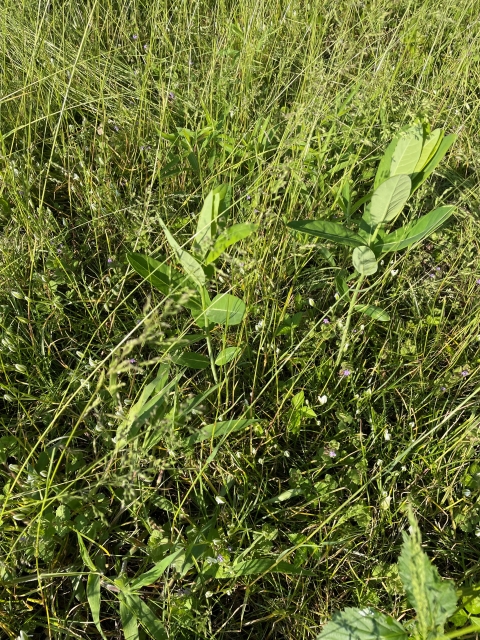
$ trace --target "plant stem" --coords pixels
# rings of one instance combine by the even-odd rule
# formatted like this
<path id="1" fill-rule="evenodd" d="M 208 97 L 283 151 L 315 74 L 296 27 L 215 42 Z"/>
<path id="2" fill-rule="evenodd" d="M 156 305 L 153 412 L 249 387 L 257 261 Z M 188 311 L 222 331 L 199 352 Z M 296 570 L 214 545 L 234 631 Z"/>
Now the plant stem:
<path id="1" fill-rule="evenodd" d="M 360 291 L 361 286 L 365 277 L 364 275 L 360 275 L 356 286 L 351 299 L 348 311 L 345 325 L 342 336 L 341 343 L 336 362 L 335 368 L 339 366 L 341 361 L 342 356 L 345 346 L 350 325 L 352 313 Z"/>
<path id="2" fill-rule="evenodd" d="M 480 631 L 480 626 L 475 624 L 445 634 L 441 639 L 442 640 L 449 638 L 457 638 L 469 634 L 474 634 L 474 633 L 478 634 Z"/>
<path id="3" fill-rule="evenodd" d="M 215 383 L 218 383 L 218 376 L 216 368 L 214 355 L 211 341 L 210 332 L 207 326 L 206 331 L 206 337 L 207 345 L 210 361 L 211 368 L 213 376 Z"/>

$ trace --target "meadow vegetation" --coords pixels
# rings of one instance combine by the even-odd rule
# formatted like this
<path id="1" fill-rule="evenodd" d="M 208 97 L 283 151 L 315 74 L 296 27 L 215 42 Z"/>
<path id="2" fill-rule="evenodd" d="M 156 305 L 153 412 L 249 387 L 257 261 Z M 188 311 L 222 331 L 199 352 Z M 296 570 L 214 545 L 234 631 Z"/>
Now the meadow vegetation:
<path id="1" fill-rule="evenodd" d="M 480 541 L 480 353 L 480 189 L 480 9 L 476 0 L 150 0 L 3 0 L 0 7 L 0 404 L 0 636 L 13 639 L 126 638 L 312 640 L 321 634 L 330 640 L 366 640 L 476 636 Z M 297 221 L 322 220 L 357 230 L 375 184 L 378 164 L 393 137 L 412 126 L 456 136 L 445 157 L 392 221 L 397 227 L 441 207 L 453 207 L 427 239 L 377 257 L 376 271 L 353 247 L 303 233 Z M 348 632 L 334 612 L 342 610 L 348 628 L 355 610 L 383 612 L 408 625 Z M 443 611 L 429 620 L 411 587 L 416 581 L 445 598 Z M 426 570 L 412 578 L 408 557 Z"/>

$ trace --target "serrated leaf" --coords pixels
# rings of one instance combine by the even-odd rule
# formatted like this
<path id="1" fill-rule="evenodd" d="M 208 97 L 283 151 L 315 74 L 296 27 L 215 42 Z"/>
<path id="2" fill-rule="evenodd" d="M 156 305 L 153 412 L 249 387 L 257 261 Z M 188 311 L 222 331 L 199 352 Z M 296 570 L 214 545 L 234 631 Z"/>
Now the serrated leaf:
<path id="1" fill-rule="evenodd" d="M 258 229 L 258 224 L 244 224 L 242 223 L 233 225 L 225 229 L 223 233 L 217 238 L 213 247 L 208 254 L 204 263 L 207 265 L 213 262 L 229 247 L 252 234 L 252 233 Z"/>
<path id="2" fill-rule="evenodd" d="M 360 305 L 355 305 L 355 309 L 364 314 L 369 316 L 378 321 L 386 322 L 390 320 L 390 316 L 387 312 L 380 308 L 372 305 L 364 305 L 358 304 Z"/>
<path id="3" fill-rule="evenodd" d="M 242 322 L 246 309 L 245 303 L 242 300 L 235 296 L 230 294 L 218 294 L 205 311 L 205 314 L 209 321 L 218 324 L 238 325 Z"/>
<path id="4" fill-rule="evenodd" d="M 123 634 L 125 640 L 139 640 L 138 626 L 136 617 L 130 607 L 127 605 L 124 594 L 120 593 L 118 594 L 120 619 L 122 624 Z"/>
<path id="5" fill-rule="evenodd" d="M 416 166 L 421 155 L 423 143 L 423 129 L 422 125 L 415 125 L 400 135 L 394 150 L 392 157 L 390 169 L 390 176 L 395 176 L 403 174 L 409 175 L 414 172 Z"/>
<path id="6" fill-rule="evenodd" d="M 209 358 L 201 354 L 193 352 L 186 352 L 179 354 L 172 354 L 172 361 L 177 365 L 199 370 L 208 368 L 210 366 L 210 362 Z"/>
<path id="7" fill-rule="evenodd" d="M 423 144 L 422 151 L 419 159 L 416 166 L 415 165 L 414 173 L 417 173 L 423 170 L 435 153 L 440 144 L 442 139 L 443 139 L 444 133 L 442 129 L 436 129 L 427 136 Z"/>
<path id="8" fill-rule="evenodd" d="M 374 253 L 369 247 L 364 246 L 360 247 L 356 247 L 353 252 L 352 257 L 353 267 L 361 274 L 366 276 L 374 274 L 378 269 L 378 264 Z"/>
<path id="9" fill-rule="evenodd" d="M 363 246 L 365 242 L 360 235 L 335 222 L 320 220 L 299 220 L 288 223 L 287 226 L 297 231 L 325 239 L 344 245 L 354 247 Z"/>
<path id="10" fill-rule="evenodd" d="M 380 242 L 376 243 L 374 247 L 377 253 L 386 253 L 400 250 L 419 242 L 426 238 L 442 225 L 452 214 L 455 208 L 454 206 L 443 206 L 426 214 L 417 220 L 383 237 Z"/>
<path id="11" fill-rule="evenodd" d="M 204 426 L 200 430 L 193 434 L 184 441 L 185 445 L 190 446 L 206 440 L 208 440 L 243 430 L 259 421 L 255 419 L 231 419 L 233 420 L 224 421 Z"/>
<path id="12" fill-rule="evenodd" d="M 393 221 L 403 208 L 409 198 L 411 187 L 411 181 L 409 175 L 397 175 L 388 179 L 379 186 L 373 193 L 369 209 L 369 224 L 373 230 L 379 225 Z"/>
<path id="13" fill-rule="evenodd" d="M 159 222 L 164 232 L 165 236 L 173 251 L 177 259 L 182 266 L 185 272 L 197 286 L 202 287 L 205 283 L 205 274 L 202 267 L 193 256 L 181 247 L 176 241 L 166 226 L 161 218 L 159 218 Z"/>
<path id="14" fill-rule="evenodd" d="M 169 555 L 157 563 L 148 571 L 133 580 L 129 584 L 129 588 L 132 590 L 137 590 L 145 586 L 154 584 L 164 573 L 183 551 L 183 548 Z"/>
<path id="15" fill-rule="evenodd" d="M 403 532 L 403 542 L 401 554 L 398 562 L 399 574 L 409 602 L 416 610 L 419 635 L 425 640 L 433 640 L 444 635 L 444 625 L 448 619 L 456 610 L 457 597 L 453 584 L 442 579 L 422 548 L 420 531 L 412 515 L 410 513 L 410 536 Z"/>
<path id="16" fill-rule="evenodd" d="M 232 360 L 241 352 L 242 348 L 240 347 L 227 347 L 220 352 L 217 356 L 215 362 L 216 366 L 224 366 Z"/>
<path id="17" fill-rule="evenodd" d="M 455 134 L 451 134 L 444 137 L 434 154 L 422 171 L 418 173 L 413 177 L 412 184 L 412 193 L 417 190 L 422 183 L 430 176 L 446 154 L 449 149 L 455 141 L 458 136 Z"/>
<path id="18" fill-rule="evenodd" d="M 407 640 L 408 636 L 401 624 L 390 617 L 369 608 L 362 609 L 348 608 L 343 611 L 336 613 L 331 620 L 317 637 L 318 640 Z"/>
<path id="19" fill-rule="evenodd" d="M 100 620 L 100 607 L 101 603 L 100 586 L 100 577 L 98 574 L 90 573 L 87 579 L 87 586 L 86 591 L 87 599 L 92 616 L 93 621 L 101 636 L 105 640 L 107 639 L 101 627 Z"/>
<path id="20" fill-rule="evenodd" d="M 154 614 L 148 605 L 140 599 L 140 597 L 134 594 L 124 594 L 124 601 L 126 606 L 131 613 L 140 623 L 154 640 L 168 640 L 168 636 L 163 624 Z"/>

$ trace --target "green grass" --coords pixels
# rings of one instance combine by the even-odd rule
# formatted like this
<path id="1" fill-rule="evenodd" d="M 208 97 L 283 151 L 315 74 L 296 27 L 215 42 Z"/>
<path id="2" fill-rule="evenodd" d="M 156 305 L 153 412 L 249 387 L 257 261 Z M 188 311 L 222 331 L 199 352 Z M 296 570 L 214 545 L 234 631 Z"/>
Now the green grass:
<path id="1" fill-rule="evenodd" d="M 480 487 L 474 475 L 480 445 L 478 409 L 480 346 L 479 172 L 480 58 L 478 3 L 471 1 L 301 0 L 152 2 L 103 0 L 42 2 L 4 0 L 0 9 L 0 194 L 11 206 L 0 211 L 0 380 L 2 410 L 0 418 L 0 636 L 17 639 L 22 629 L 31 638 L 99 638 L 86 597 L 87 566 L 76 531 L 105 580 L 140 575 L 172 549 L 196 550 L 189 570 L 171 570 L 153 585 L 142 588 L 143 599 L 175 638 L 314 639 L 333 611 L 346 606 L 372 605 L 399 616 L 408 609 L 394 572 L 408 503 L 413 504 L 428 551 L 442 575 L 468 587 L 479 582 Z M 354 315 L 343 364 L 352 374 L 341 377 L 335 364 L 346 307 L 335 299 L 335 272 L 316 243 L 306 244 L 284 224 L 295 219 L 343 215 L 337 201 L 347 180 L 359 198 L 370 190 L 376 164 L 395 131 L 419 115 L 459 137 L 447 159 L 414 197 L 414 213 L 426 213 L 440 203 L 458 205 L 453 219 L 429 241 L 384 263 L 378 287 L 364 294 L 361 302 L 380 303 L 393 318 L 389 324 Z M 214 346 L 244 344 L 244 359 L 223 369 L 217 390 L 208 370 L 198 372 L 173 366 L 170 379 L 181 374 L 168 399 L 169 412 L 119 451 L 113 440 L 124 415 L 182 335 L 194 333 L 191 317 L 141 280 L 126 263 L 127 251 L 171 256 L 158 220 L 160 215 L 181 244 L 190 241 L 204 196 L 219 182 L 233 186 L 232 222 L 260 222 L 260 231 L 230 252 L 216 275 L 218 289 L 239 295 L 249 310 L 242 326 L 213 332 Z M 220 555 L 225 565 L 269 557 L 313 572 L 310 576 L 261 569 L 254 575 L 213 578 L 208 574 Z M 223 439 L 191 445 L 186 439 L 203 425 L 243 416 L 260 422 Z M 116 591 L 102 587 L 101 624 L 107 638 L 123 638 Z M 291 434 L 292 398 L 301 391 L 317 417 L 303 417 L 298 435 Z M 278 332 L 287 316 L 304 312 L 300 326 Z M 350 269 L 347 253 L 331 246 L 338 266 Z M 151 427 L 159 440 L 148 449 L 142 435 Z M 211 389 L 192 411 L 191 399 Z M 194 132 L 171 140 L 178 127 Z"/>

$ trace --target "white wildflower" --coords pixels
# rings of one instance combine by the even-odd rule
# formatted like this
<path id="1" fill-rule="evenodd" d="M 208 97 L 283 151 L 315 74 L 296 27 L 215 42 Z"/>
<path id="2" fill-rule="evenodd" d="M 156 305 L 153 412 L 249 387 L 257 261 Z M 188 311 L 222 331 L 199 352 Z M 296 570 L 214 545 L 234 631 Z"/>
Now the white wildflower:
<path id="1" fill-rule="evenodd" d="M 328 399 L 326 395 L 325 395 L 320 396 L 319 394 L 318 399 L 318 400 L 321 405 L 325 405 L 327 403 Z"/>

